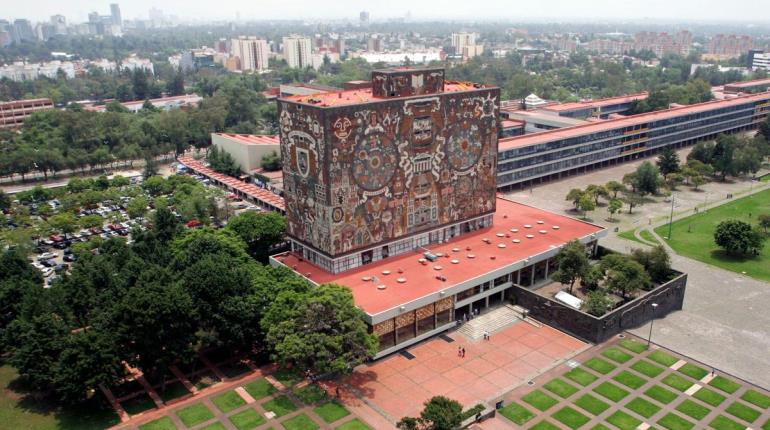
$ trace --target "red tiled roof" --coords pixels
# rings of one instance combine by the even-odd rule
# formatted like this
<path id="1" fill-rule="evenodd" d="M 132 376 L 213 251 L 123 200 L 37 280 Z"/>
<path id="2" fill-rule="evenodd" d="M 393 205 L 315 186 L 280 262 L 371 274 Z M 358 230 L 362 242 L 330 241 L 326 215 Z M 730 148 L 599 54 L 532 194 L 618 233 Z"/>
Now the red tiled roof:
<path id="1" fill-rule="evenodd" d="M 283 198 L 267 190 L 260 188 L 253 184 L 248 184 L 243 182 L 236 178 L 216 172 L 209 168 L 199 161 L 187 156 L 180 156 L 177 160 L 189 168 L 199 173 L 222 183 L 247 195 L 281 210 L 285 210 L 285 206 Z"/>
<path id="2" fill-rule="evenodd" d="M 325 107 L 346 105 L 350 105 L 375 101 L 383 101 L 388 99 L 373 97 L 371 88 L 364 89 L 350 89 L 310 95 L 296 96 L 281 98 L 283 100 L 310 105 L 321 107 Z M 473 90 L 480 87 L 476 84 L 465 82 L 459 82 L 447 81 L 444 85 L 443 93 L 459 92 Z M 481 88 L 491 88 L 489 87 L 481 86 Z"/>
<path id="3" fill-rule="evenodd" d="M 261 135 L 241 134 L 219 133 L 213 133 L 217 135 L 239 141 L 243 143 L 252 145 L 267 144 L 275 145 L 279 144 L 279 137 L 275 135 Z"/>
<path id="4" fill-rule="evenodd" d="M 422 252 L 407 253 L 385 259 L 342 273 L 332 274 L 305 261 L 300 262 L 296 256 L 288 253 L 275 256 L 277 260 L 318 284 L 335 283 L 349 287 L 352 291 L 356 304 L 369 314 L 374 315 L 437 292 L 547 251 L 574 239 L 578 239 L 602 231 L 602 227 L 575 219 L 504 199 L 498 198 L 493 227 L 483 229 L 454 238 L 447 243 L 427 246 L 433 253 L 442 253 L 449 256 L 424 265 L 417 260 L 423 257 Z M 376 276 L 377 282 L 363 280 L 363 276 Z M 437 275 L 445 276 L 446 282 L 436 279 Z M 377 285 L 386 285 L 387 289 L 379 290 Z M 404 283 L 397 282 L 397 278 L 406 278 Z M 383 270 L 389 270 L 390 274 L 384 275 Z M 484 243 L 483 238 L 489 239 L 489 243 Z M 442 270 L 436 270 L 434 266 L 440 266 Z M 515 234 L 510 229 L 519 229 Z M 456 265 L 451 260 L 459 260 Z M 514 238 L 521 242 L 513 243 Z M 506 248 L 499 248 L 500 243 Z"/>
<path id="5" fill-rule="evenodd" d="M 616 119 L 610 119 L 600 122 L 540 132 L 527 135 L 500 139 L 498 146 L 499 150 L 504 150 L 549 142 L 555 140 L 568 138 L 640 124 L 687 114 L 695 113 L 757 101 L 770 100 L 770 92 L 742 96 L 723 100 L 717 100 L 675 108 L 630 116 Z"/>
<path id="6" fill-rule="evenodd" d="M 765 85 L 770 86 L 770 77 L 765 79 L 761 79 L 746 81 L 742 81 L 726 84 L 725 83 L 724 88 L 728 87 L 739 88 L 746 88 L 754 86 Z"/>

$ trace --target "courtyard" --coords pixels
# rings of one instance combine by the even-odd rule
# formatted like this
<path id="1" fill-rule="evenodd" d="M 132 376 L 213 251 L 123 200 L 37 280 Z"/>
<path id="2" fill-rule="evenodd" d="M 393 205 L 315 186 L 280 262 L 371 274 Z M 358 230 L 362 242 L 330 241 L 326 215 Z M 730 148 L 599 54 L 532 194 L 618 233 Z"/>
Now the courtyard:
<path id="1" fill-rule="evenodd" d="M 770 429 L 770 393 L 758 387 L 669 350 L 654 345 L 648 350 L 644 340 L 622 335 L 606 343 L 581 354 L 504 396 L 504 406 L 495 418 L 478 426 L 484 429 L 518 428 L 537 429 L 575 429 L 582 428 L 595 430 L 616 429 L 624 430 L 647 429 L 689 430 L 694 428 L 719 430 Z"/>

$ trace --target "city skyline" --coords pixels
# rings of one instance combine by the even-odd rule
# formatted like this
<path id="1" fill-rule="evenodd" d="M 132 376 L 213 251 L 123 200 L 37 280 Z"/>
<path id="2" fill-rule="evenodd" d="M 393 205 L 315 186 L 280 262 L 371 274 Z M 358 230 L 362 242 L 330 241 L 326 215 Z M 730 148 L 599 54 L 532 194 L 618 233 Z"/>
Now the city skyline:
<path id="1" fill-rule="evenodd" d="M 364 10 L 370 12 L 372 21 L 408 16 L 415 20 L 435 20 L 448 19 L 462 21 L 525 21 L 529 20 L 574 21 L 596 20 L 625 21 L 663 20 L 685 22 L 724 22 L 767 23 L 768 19 L 756 19 L 770 14 L 770 4 L 761 4 L 748 0 L 737 0 L 729 4 L 731 10 L 754 10 L 751 16 L 725 14 L 725 4 L 716 0 L 668 2 L 664 0 L 651 0 L 645 3 L 626 1 L 592 0 L 577 2 L 565 0 L 547 0 L 535 2 L 493 0 L 485 2 L 483 8 L 479 8 L 476 4 L 456 1 L 438 3 L 434 1 L 418 3 L 401 0 L 392 1 L 385 4 L 377 2 L 358 2 L 347 0 L 332 3 L 319 10 L 316 3 L 308 0 L 297 0 L 289 2 L 267 0 L 258 5 L 240 0 L 226 0 L 216 3 L 216 8 L 209 3 L 192 4 L 178 0 L 171 0 L 163 3 L 162 10 L 169 15 L 175 15 L 184 20 L 199 20 L 205 16 L 207 20 L 260 19 L 304 20 L 339 19 L 357 20 L 359 11 Z M 52 0 L 36 0 L 5 5 L 2 18 L 25 18 L 37 21 L 48 20 L 52 14 L 62 14 L 72 21 L 86 21 L 88 14 L 94 11 L 108 13 L 112 0 L 88 0 L 67 6 Z M 150 8 L 157 7 L 157 3 L 147 0 L 139 0 L 120 5 L 124 19 L 147 19 Z"/>

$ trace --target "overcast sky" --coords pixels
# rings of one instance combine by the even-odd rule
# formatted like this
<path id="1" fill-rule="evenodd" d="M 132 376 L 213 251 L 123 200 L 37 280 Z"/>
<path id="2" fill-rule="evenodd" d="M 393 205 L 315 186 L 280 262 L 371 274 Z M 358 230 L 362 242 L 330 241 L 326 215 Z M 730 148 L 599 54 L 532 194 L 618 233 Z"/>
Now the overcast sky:
<path id="1" fill-rule="evenodd" d="M 147 18 L 148 10 L 153 6 L 184 19 L 234 19 L 239 12 L 242 18 L 283 19 L 356 18 L 360 10 L 369 10 L 373 20 L 404 16 L 409 11 L 414 20 L 447 19 L 508 19 L 512 20 L 547 19 L 562 21 L 574 19 L 583 21 L 587 19 L 638 20 L 645 19 L 683 21 L 741 21 L 761 23 L 770 22 L 770 0 L 536 0 L 290 0 L 118 0 L 124 19 Z M 109 0 L 1 0 L 0 17 L 7 18 L 25 17 L 34 20 L 46 20 L 51 14 L 64 14 L 70 22 L 85 21 L 88 12 L 97 11 L 101 14 L 109 14 Z"/>

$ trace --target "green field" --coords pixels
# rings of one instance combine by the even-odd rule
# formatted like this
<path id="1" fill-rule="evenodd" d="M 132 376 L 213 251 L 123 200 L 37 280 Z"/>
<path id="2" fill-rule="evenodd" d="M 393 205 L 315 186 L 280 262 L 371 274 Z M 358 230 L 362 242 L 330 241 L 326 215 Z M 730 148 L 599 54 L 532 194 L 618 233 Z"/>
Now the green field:
<path id="1" fill-rule="evenodd" d="M 95 402 L 79 409 L 63 410 L 57 409 L 42 401 L 29 399 L 24 394 L 17 391 L 15 380 L 18 375 L 14 368 L 3 364 L 0 369 L 0 427 L 11 429 L 59 430 L 69 430 L 102 429 L 119 423 L 119 419 L 113 411 L 103 408 Z M 101 395 L 97 394 L 97 398 L 101 399 Z"/>
<path id="2" fill-rule="evenodd" d="M 690 216 L 673 223 L 672 232 L 672 239 L 666 241 L 678 254 L 732 271 L 740 273 L 744 272 L 749 276 L 770 282 L 770 245 L 766 244 L 759 256 L 742 258 L 727 255 L 714 243 L 713 234 L 718 223 L 728 219 L 736 219 L 756 225 L 758 214 L 770 214 L 770 190 L 765 190 L 749 197 L 745 197 L 701 213 Z M 659 236 L 664 237 L 668 235 L 668 224 L 654 229 Z"/>

